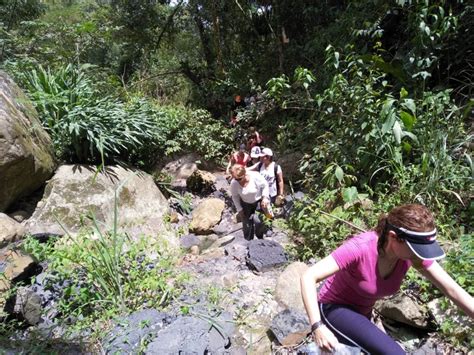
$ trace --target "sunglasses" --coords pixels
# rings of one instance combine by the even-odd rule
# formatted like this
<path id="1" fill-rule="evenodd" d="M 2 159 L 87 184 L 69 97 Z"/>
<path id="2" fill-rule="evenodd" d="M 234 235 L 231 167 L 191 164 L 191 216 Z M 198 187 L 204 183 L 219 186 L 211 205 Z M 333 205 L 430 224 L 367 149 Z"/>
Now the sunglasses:
<path id="1" fill-rule="evenodd" d="M 238 181 L 242 181 L 245 177 L 246 176 L 243 176 L 239 178 L 233 178 Z"/>

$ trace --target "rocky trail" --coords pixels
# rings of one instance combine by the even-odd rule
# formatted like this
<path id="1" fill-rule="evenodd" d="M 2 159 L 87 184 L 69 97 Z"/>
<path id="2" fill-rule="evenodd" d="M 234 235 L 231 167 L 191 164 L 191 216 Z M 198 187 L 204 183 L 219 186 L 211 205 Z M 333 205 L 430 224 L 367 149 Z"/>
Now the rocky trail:
<path id="1" fill-rule="evenodd" d="M 219 170 L 204 163 L 195 153 L 179 157 L 149 174 L 134 168 L 119 166 L 108 166 L 100 171 L 93 165 L 59 165 L 55 159 L 51 139 L 43 128 L 31 103 L 12 80 L 2 72 L 0 82 L 0 201 L 0 354 L 36 353 L 83 354 L 292 354 L 305 353 L 306 349 L 302 341 L 310 329 L 300 296 L 299 277 L 309 265 L 292 259 L 288 252 L 294 244 L 283 222 L 290 215 L 293 200 L 305 197 L 302 193 L 288 196 L 281 217 L 274 222 L 272 231 L 262 240 L 244 240 L 240 224 L 234 222 L 228 182 Z M 172 299 L 167 309 L 157 310 L 143 304 L 138 311 L 118 319 L 104 319 L 102 338 L 91 343 L 92 328 L 79 333 L 70 329 L 81 317 L 60 313 L 58 303 L 66 289 L 71 287 L 71 280 L 58 278 L 46 261 L 38 261 L 19 246 L 30 235 L 40 243 L 78 237 L 84 229 L 88 229 L 87 238 L 98 237 L 91 231 L 91 214 L 96 217 L 98 229 L 108 230 L 116 223 L 118 232 L 133 240 L 145 236 L 158 245 L 164 245 L 180 260 L 176 268 L 188 278 L 178 299 Z M 446 354 L 452 349 L 432 335 L 433 323 L 441 324 L 452 312 L 441 310 L 438 300 L 426 307 L 405 294 L 401 293 L 376 304 L 376 310 L 383 316 L 386 329 L 413 354 Z M 298 173 L 294 162 L 300 159 L 297 152 L 277 159 L 287 179 Z M 160 264 L 155 254 L 154 264 L 146 265 L 152 271 Z M 353 349 L 343 348 L 338 353 L 359 353 Z M 158 176 L 171 177 L 165 184 Z M 115 215 L 115 205 L 120 213 Z"/>
<path id="2" fill-rule="evenodd" d="M 8 215 L 0 213 L 4 248 L 0 253 L 0 267 L 6 278 L 0 286 L 5 291 L 13 284 L 29 279 L 33 280 L 32 285 L 18 288 L 15 296 L 5 304 L 5 312 L 25 320 L 31 326 L 16 333 L 27 340 L 30 334 L 40 334 L 48 339 L 55 339 L 71 353 L 178 354 L 306 354 L 305 334 L 310 330 L 300 294 L 299 277 L 309 266 L 292 258 L 287 252 L 294 245 L 285 226 L 285 218 L 291 211 L 293 200 L 304 198 L 304 193 L 287 196 L 285 205 L 279 212 L 281 216 L 274 221 L 272 230 L 264 239 L 244 240 L 241 224 L 236 222 L 229 192 L 229 184 L 222 172 L 211 173 L 198 169 L 191 155 L 170 163 L 162 170 L 174 178 L 169 188 L 182 195 L 188 193 L 188 207 L 174 194 L 167 199 L 157 194 L 156 186 L 146 174 L 128 171 L 119 167 L 112 167 L 107 178 L 99 175 L 92 188 L 85 188 L 95 170 L 87 167 L 61 166 L 49 182 L 41 199 L 30 212 L 19 210 Z M 128 181 L 118 196 L 122 211 L 120 219 L 126 227 L 125 231 L 133 236 L 160 229 L 177 250 L 183 252 L 177 267 L 189 276 L 184 290 L 165 312 L 146 308 L 112 322 L 112 327 L 92 349 L 87 346 L 87 334 L 78 334 L 65 340 L 66 329 L 54 321 L 58 314 L 56 301 L 65 285 L 52 283 L 46 265 L 37 264 L 33 258 L 14 248 L 17 239 L 28 233 L 44 238 L 61 234 L 48 213 L 48 206 L 61 207 L 66 227 L 73 233 L 79 227 L 73 216 L 79 214 L 82 207 L 95 203 L 97 214 L 104 205 L 102 219 L 109 222 L 111 217 L 104 212 L 111 203 L 109 195 L 121 181 Z M 429 315 L 409 297 L 399 294 L 393 299 L 382 302 L 377 308 L 384 316 L 390 331 L 403 341 L 408 350 L 415 354 L 432 353 L 444 348 L 428 337 L 426 331 L 430 328 Z M 356 348 L 342 347 L 335 353 L 344 354 L 360 354 Z M 169 221 L 164 229 L 157 216 L 169 211 Z M 15 349 L 4 347 L 4 353 L 18 353 Z M 130 223 L 145 218 L 147 223 Z M 390 318 L 397 321 L 394 327 Z M 404 323 L 410 327 L 399 326 Z"/>

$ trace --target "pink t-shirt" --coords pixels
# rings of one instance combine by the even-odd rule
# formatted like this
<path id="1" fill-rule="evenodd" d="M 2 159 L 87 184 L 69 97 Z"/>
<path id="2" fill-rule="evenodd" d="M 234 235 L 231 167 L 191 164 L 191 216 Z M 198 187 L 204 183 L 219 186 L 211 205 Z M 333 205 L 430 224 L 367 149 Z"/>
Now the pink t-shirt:
<path id="1" fill-rule="evenodd" d="M 358 235 L 351 238 L 338 248 L 331 253 L 339 267 L 340 271 L 330 277 L 326 280 L 319 293 L 319 301 L 323 303 L 351 305 L 356 311 L 369 317 L 373 306 L 378 299 L 396 293 L 399 289 L 402 281 L 404 277 L 411 265 L 411 261 L 399 259 L 393 271 L 387 278 L 381 277 L 378 272 L 377 265 L 378 254 L 377 245 L 378 236 L 375 231 L 369 231 Z M 426 269 L 434 262 L 432 261 L 422 261 L 422 267 Z"/>

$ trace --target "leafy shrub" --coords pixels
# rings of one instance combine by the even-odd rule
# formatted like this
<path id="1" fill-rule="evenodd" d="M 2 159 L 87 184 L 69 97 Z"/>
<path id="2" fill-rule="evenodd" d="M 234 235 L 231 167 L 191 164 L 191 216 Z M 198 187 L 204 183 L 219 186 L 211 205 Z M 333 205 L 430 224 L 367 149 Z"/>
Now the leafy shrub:
<path id="1" fill-rule="evenodd" d="M 123 161 L 144 167 L 151 166 L 164 156 L 180 152 L 196 151 L 209 160 L 214 159 L 221 160 L 227 155 L 231 140 L 231 130 L 224 127 L 220 122 L 213 119 L 206 110 L 193 110 L 180 106 L 159 106 L 153 101 L 138 97 L 131 98 L 128 103 L 110 96 L 102 96 L 95 82 L 84 72 L 89 66 L 77 67 L 70 64 L 55 71 L 38 66 L 17 76 L 26 88 L 38 111 L 45 127 L 51 135 L 57 154 L 61 159 L 75 163 L 90 163 Z"/>
<path id="2" fill-rule="evenodd" d="M 80 323 L 86 327 L 95 321 L 103 317 L 107 318 L 115 314 L 134 311 L 143 307 L 165 307 L 178 292 L 179 285 L 170 281 L 176 277 L 174 266 L 175 258 L 158 245 L 151 242 L 150 238 L 143 238 L 135 241 L 114 231 L 102 234 L 97 231 L 86 233 L 73 238 L 65 237 L 54 244 L 45 245 L 32 238 L 26 239 L 23 243 L 23 248 L 40 260 L 47 260 L 49 273 L 55 276 L 51 282 L 62 284 L 63 288 L 59 306 L 64 318 L 71 316 L 84 320 Z"/>

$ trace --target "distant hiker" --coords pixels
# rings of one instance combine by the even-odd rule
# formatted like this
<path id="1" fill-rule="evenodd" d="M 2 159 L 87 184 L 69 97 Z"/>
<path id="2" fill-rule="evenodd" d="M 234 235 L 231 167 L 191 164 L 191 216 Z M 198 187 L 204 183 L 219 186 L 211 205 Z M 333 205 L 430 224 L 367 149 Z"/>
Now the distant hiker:
<path id="1" fill-rule="evenodd" d="M 282 170 L 280 165 L 273 161 L 273 151 L 269 148 L 262 148 L 260 155 L 260 162 L 250 167 L 249 170 L 259 172 L 266 180 L 269 185 L 270 195 L 271 200 L 272 204 L 281 205 L 283 201 L 284 191 L 284 183 Z"/>
<path id="2" fill-rule="evenodd" d="M 240 95 L 236 95 L 234 98 L 234 101 L 231 108 L 230 118 L 230 122 L 231 127 L 235 127 L 237 125 L 238 121 L 238 116 L 237 118 L 238 111 L 246 106 Z"/>
<path id="3" fill-rule="evenodd" d="M 262 136 L 259 133 L 255 128 L 256 127 L 251 126 L 250 128 L 249 126 L 248 135 L 247 148 L 249 151 L 255 146 L 261 146 L 263 142 Z"/>
<path id="4" fill-rule="evenodd" d="M 251 160 L 250 155 L 246 153 L 245 148 L 246 150 L 246 148 L 245 144 L 241 144 L 238 151 L 233 153 L 230 157 L 229 160 L 226 170 L 226 172 L 227 176 L 230 172 L 230 167 L 231 169 L 232 165 L 236 164 L 246 167 Z"/>
<path id="5" fill-rule="evenodd" d="M 231 182 L 230 189 L 233 202 L 236 208 L 237 212 L 241 216 L 244 235 L 244 238 L 248 240 L 253 239 L 255 234 L 258 238 L 262 238 L 267 229 L 257 211 L 266 211 L 270 204 L 269 189 L 267 182 L 259 173 L 246 170 L 243 166 L 236 164 L 231 167 L 231 172 L 233 179 Z"/>
<path id="6" fill-rule="evenodd" d="M 446 273 L 436 260 L 445 257 L 444 253 L 436 241 L 437 231 L 433 216 L 425 206 L 414 204 L 395 207 L 386 215 L 380 215 L 376 229 L 352 237 L 329 255 L 312 266 L 304 273 L 301 279 L 302 296 L 310 322 L 314 342 L 322 349 L 331 351 L 339 342 L 361 348 L 364 353 L 377 354 L 406 354 L 397 342 L 371 322 L 373 306 L 377 300 L 397 292 L 408 270 L 412 266 L 437 287 L 470 317 L 474 319 L 474 299 Z M 318 293 L 315 285 L 327 279 Z"/>
<path id="7" fill-rule="evenodd" d="M 251 148 L 250 154 L 251 160 L 251 166 L 252 166 L 260 162 L 261 152 L 261 148 L 258 146 L 253 146 L 255 147 Z"/>

